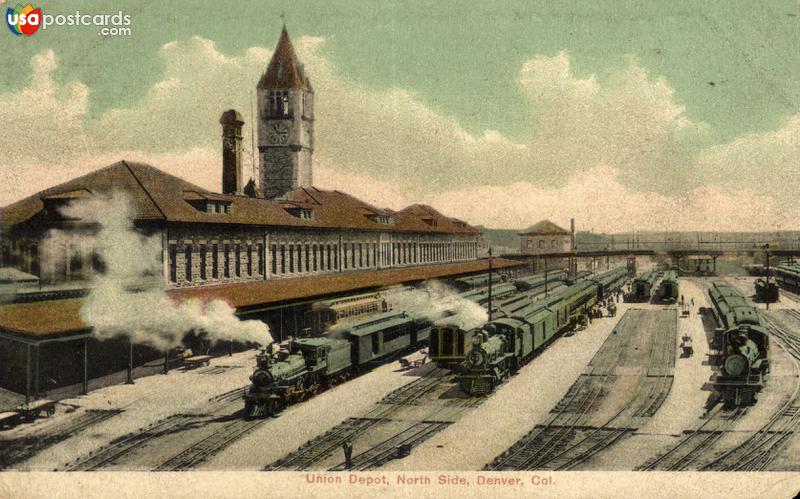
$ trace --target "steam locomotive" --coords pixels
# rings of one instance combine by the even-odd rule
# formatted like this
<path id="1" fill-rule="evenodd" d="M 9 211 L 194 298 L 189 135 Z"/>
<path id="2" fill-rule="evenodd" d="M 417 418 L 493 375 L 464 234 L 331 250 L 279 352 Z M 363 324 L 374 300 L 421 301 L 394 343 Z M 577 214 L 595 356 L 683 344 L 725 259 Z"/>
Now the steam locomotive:
<path id="1" fill-rule="evenodd" d="M 464 392 L 473 395 L 489 394 L 506 377 L 516 371 L 559 334 L 575 326 L 581 316 L 586 316 L 600 300 L 610 298 L 623 284 L 628 275 L 625 269 L 615 269 L 591 280 L 584 280 L 562 289 L 548 297 L 536 300 L 509 300 L 501 305 L 493 314 L 494 319 L 481 327 L 468 331 L 452 326 L 434 326 L 431 331 L 430 349 L 431 359 L 456 371 L 459 384 Z"/>
<path id="2" fill-rule="evenodd" d="M 413 315 L 402 312 L 387 312 L 362 318 L 323 337 L 293 339 L 286 347 L 276 352 L 266 350 L 257 354 L 257 366 L 251 377 L 252 384 L 244 395 L 246 417 L 262 417 L 274 414 L 289 404 L 310 398 L 320 391 L 350 378 L 397 354 L 421 347 L 427 340 L 431 324 L 451 312 L 445 311 L 434 316 L 425 314 Z"/>
<path id="3" fill-rule="evenodd" d="M 715 315 L 721 327 L 715 330 L 714 346 L 720 353 L 720 371 L 715 380 L 715 386 L 723 401 L 728 405 L 749 405 L 755 402 L 759 391 L 764 387 L 769 369 L 769 335 L 767 326 L 761 313 L 754 307 L 750 305 L 739 291 L 727 282 L 715 280 L 709 288 L 709 295 L 713 304 Z"/>

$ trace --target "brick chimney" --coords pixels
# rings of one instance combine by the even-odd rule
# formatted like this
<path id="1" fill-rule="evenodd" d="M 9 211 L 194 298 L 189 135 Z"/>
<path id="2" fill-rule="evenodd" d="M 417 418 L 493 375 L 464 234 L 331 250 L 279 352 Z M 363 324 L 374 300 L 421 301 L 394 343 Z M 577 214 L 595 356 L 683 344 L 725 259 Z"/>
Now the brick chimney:
<path id="1" fill-rule="evenodd" d="M 224 112 L 219 120 L 222 127 L 223 158 L 222 171 L 222 194 L 243 194 L 242 147 L 242 129 L 244 122 L 241 115 L 238 111 L 232 109 Z"/>

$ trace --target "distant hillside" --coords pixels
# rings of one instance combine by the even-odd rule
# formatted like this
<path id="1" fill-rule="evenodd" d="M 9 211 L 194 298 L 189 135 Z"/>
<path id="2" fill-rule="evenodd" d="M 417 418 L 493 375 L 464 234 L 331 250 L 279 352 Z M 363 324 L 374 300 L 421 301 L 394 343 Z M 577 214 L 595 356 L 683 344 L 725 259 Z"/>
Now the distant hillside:
<path id="1" fill-rule="evenodd" d="M 678 245 L 692 247 L 722 246 L 734 249 L 756 246 L 762 246 L 768 242 L 772 248 L 800 249 L 800 231 L 760 232 L 646 232 L 607 234 L 577 231 L 576 236 L 576 244 L 579 251 L 584 250 L 620 249 L 633 248 L 649 249 L 656 245 Z M 478 227 L 483 233 L 483 237 L 493 249 L 495 254 L 518 253 L 520 246 L 520 230 L 508 229 L 492 229 Z"/>

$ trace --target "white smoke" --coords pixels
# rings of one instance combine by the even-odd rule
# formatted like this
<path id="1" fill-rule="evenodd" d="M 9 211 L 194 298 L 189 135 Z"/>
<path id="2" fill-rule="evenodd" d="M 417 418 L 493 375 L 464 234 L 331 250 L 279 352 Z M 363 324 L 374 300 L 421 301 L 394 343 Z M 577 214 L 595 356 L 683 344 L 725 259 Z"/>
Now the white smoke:
<path id="1" fill-rule="evenodd" d="M 436 324 L 446 324 L 456 326 L 466 330 L 477 327 L 487 322 L 488 318 L 487 310 L 476 303 L 464 298 L 454 289 L 438 281 L 432 281 L 417 289 L 404 289 L 395 293 L 387 295 L 387 299 L 394 310 L 407 312 L 412 315 L 424 314 L 436 317 L 445 312 L 453 312 L 453 315 L 436 320 Z"/>
<path id="2" fill-rule="evenodd" d="M 184 336 L 192 330 L 213 343 L 226 340 L 249 342 L 265 345 L 272 341 L 268 326 L 257 320 L 241 321 L 235 316 L 233 308 L 219 299 L 206 303 L 194 300 L 175 303 L 165 292 L 162 274 L 162 248 L 160 235 L 146 237 L 133 227 L 133 207 L 128 195 L 115 191 L 110 197 L 95 196 L 89 199 L 79 201 L 61 210 L 62 214 L 68 217 L 81 219 L 83 223 L 96 223 L 99 227 L 94 239 L 94 248 L 105 265 L 105 273 L 96 274 L 92 288 L 81 309 L 81 316 L 85 323 L 93 327 L 95 336 L 101 339 L 116 337 L 129 337 L 134 343 L 145 344 L 163 350 L 180 345 Z"/>

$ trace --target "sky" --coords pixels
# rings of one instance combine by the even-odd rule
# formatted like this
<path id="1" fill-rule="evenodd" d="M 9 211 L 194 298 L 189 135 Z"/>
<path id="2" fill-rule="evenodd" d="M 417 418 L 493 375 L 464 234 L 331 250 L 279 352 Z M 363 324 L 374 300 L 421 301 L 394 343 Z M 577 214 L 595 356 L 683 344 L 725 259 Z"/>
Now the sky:
<path id="1" fill-rule="evenodd" d="M 579 228 L 610 232 L 636 230 L 775 230 L 800 228 L 800 206 L 795 197 L 800 181 L 800 2 L 792 1 L 554 2 L 342 1 L 242 2 L 223 10 L 219 3 L 183 1 L 166 10 L 161 2 L 74 1 L 33 4 L 47 14 L 127 14 L 132 21 L 130 36 L 102 36 L 97 26 L 50 26 L 29 37 L 13 35 L 5 26 L 0 34 L 0 206 L 121 159 L 141 160 L 209 189 L 220 190 L 221 150 L 219 115 L 228 108 L 240 109 L 249 125 L 254 90 L 285 22 L 316 92 L 315 185 L 344 190 L 378 206 L 396 209 L 420 201 L 476 225 L 520 229 L 546 217 L 565 226 L 575 216 Z M 17 4 L 4 1 L 0 10 Z"/>

